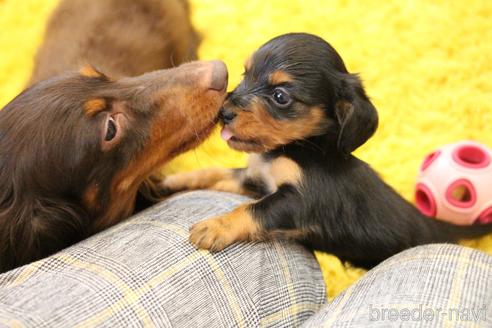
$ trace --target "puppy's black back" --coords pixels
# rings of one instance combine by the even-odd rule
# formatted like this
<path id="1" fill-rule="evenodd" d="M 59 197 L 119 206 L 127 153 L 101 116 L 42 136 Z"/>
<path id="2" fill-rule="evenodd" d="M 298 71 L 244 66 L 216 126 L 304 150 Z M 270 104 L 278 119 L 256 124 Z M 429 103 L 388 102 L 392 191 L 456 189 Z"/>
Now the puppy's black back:
<path id="1" fill-rule="evenodd" d="M 312 146 L 316 141 L 311 143 L 293 144 L 270 153 L 268 157 L 287 156 L 297 162 L 302 168 L 303 175 L 302 182 L 298 188 L 300 204 L 290 207 L 296 209 L 296 228 L 311 231 L 304 243 L 311 248 L 335 254 L 341 259 L 362 267 L 369 268 L 374 266 L 391 256 L 408 248 L 424 244 L 449 242 L 454 243 L 463 238 L 474 238 L 492 232 L 492 225 L 457 226 L 423 216 L 415 207 L 400 196 L 395 190 L 385 183 L 369 165 L 352 155 L 341 153 L 335 149 L 322 152 Z"/>

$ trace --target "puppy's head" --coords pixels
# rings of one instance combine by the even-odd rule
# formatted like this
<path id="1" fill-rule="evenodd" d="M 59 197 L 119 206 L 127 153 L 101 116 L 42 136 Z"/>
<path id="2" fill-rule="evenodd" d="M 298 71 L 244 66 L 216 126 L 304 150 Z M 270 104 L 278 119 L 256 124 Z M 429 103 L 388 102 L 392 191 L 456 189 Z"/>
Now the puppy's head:
<path id="1" fill-rule="evenodd" d="M 200 143 L 212 131 L 220 107 L 224 99 L 227 82 L 227 70 L 223 62 L 195 62 L 172 69 L 153 72 L 138 77 L 112 80 L 91 67 L 84 68 L 79 73 L 72 73 L 41 82 L 26 90 L 0 111 L 0 244 L 0 269 L 17 265 L 48 254 L 82 238 L 87 231 L 94 232 L 118 222 L 132 213 L 137 191 L 142 181 L 168 160 Z"/>
<path id="2" fill-rule="evenodd" d="M 279 36 L 266 43 L 246 61 L 244 78 L 235 90 L 228 96 L 220 115 L 224 124 L 221 137 L 227 141 L 230 147 L 249 152 L 262 152 L 271 150 L 290 143 L 320 136 L 324 147 L 331 147 L 343 152 L 350 153 L 364 143 L 375 132 L 378 120 L 375 108 L 369 100 L 357 75 L 348 73 L 343 61 L 334 48 L 317 36 L 301 33 L 296 33 Z"/>

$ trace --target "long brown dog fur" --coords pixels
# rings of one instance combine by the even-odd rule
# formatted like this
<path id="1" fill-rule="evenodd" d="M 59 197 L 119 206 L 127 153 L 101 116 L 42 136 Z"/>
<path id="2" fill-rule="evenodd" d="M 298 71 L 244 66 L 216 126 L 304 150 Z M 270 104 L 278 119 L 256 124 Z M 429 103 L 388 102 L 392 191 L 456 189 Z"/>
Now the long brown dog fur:
<path id="1" fill-rule="evenodd" d="M 43 258 L 88 236 L 123 220 L 139 209 L 159 199 L 161 192 L 150 175 L 173 157 L 196 146 L 209 135 L 217 121 L 217 115 L 225 97 L 227 82 L 227 69 L 221 61 L 188 63 L 172 68 L 196 57 L 198 38 L 190 22 L 188 5 L 183 0 L 67 0 L 61 2 L 49 22 L 44 42 L 39 51 L 29 87 L 0 111 L 0 244 L 0 272 Z"/>

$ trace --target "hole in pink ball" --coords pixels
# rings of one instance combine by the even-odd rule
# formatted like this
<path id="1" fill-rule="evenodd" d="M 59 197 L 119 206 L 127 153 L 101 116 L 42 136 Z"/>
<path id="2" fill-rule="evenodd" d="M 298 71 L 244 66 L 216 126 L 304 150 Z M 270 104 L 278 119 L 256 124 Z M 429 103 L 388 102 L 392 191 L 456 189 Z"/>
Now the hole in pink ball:
<path id="1" fill-rule="evenodd" d="M 441 151 L 438 150 L 426 156 L 421 166 L 421 171 L 423 171 L 427 169 L 432 163 L 433 162 L 440 156 L 441 152 Z"/>
<path id="2" fill-rule="evenodd" d="M 492 223 L 492 207 L 490 207 L 487 209 L 479 215 L 478 222 L 483 224 L 487 224 Z"/>
<path id="3" fill-rule="evenodd" d="M 483 168 L 489 165 L 491 160 L 489 155 L 486 151 L 479 147 L 471 145 L 465 145 L 456 149 L 453 153 L 453 157 L 456 162 L 466 167 L 473 168 Z"/>
<path id="4" fill-rule="evenodd" d="M 445 196 L 447 201 L 451 204 L 457 207 L 463 208 L 467 208 L 471 207 L 475 204 L 476 200 L 476 194 L 475 189 L 470 181 L 464 179 L 460 179 L 452 183 L 448 188 Z"/>
<path id="5" fill-rule="evenodd" d="M 434 198 L 429 188 L 423 184 L 419 183 L 416 188 L 415 198 L 417 207 L 425 216 L 432 217 L 436 216 L 436 203 Z"/>
<path id="6" fill-rule="evenodd" d="M 470 202 L 471 198 L 471 193 L 469 189 L 466 186 L 462 185 L 458 185 L 460 186 L 456 186 L 451 192 L 451 197 L 455 200 L 459 202 Z"/>

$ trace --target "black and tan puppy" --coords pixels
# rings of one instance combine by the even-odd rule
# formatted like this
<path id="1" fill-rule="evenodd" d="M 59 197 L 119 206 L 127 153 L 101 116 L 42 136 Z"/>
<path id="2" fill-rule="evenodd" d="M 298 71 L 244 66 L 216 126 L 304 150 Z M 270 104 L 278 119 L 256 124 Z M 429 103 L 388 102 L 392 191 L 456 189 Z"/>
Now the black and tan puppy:
<path id="1" fill-rule="evenodd" d="M 350 154 L 371 137 L 377 128 L 378 118 L 376 110 L 366 94 L 358 76 L 348 72 L 340 56 L 329 44 L 317 36 L 306 34 L 287 34 L 273 39 L 261 47 L 246 63 L 244 79 L 228 97 L 221 113 L 223 125 L 222 136 L 232 148 L 253 153 L 246 169 L 213 169 L 170 176 L 162 184 L 173 190 L 206 188 L 254 196 L 260 199 L 246 204 L 222 216 L 206 220 L 193 226 L 190 231 L 190 241 L 200 248 L 218 251 L 235 242 L 279 237 L 298 240 L 313 249 L 329 252 L 358 266 L 369 268 L 398 252 L 413 246 L 436 242 L 455 242 L 459 239 L 487 234 L 492 231 L 492 225 L 482 226 L 458 227 L 425 217 L 380 179 L 368 165 Z"/>
<path id="2" fill-rule="evenodd" d="M 38 55 L 31 86 L 0 110 L 0 273 L 7 270 L 49 255 L 130 216 L 136 208 L 138 193 L 147 197 L 146 204 L 153 202 L 157 191 L 148 179 L 155 170 L 177 155 L 199 144 L 216 125 L 218 113 L 226 95 L 227 69 L 221 61 L 187 63 L 175 68 L 162 69 L 195 57 L 196 36 L 191 26 L 184 0 L 102 0 L 96 1 L 68 0 L 62 2 L 49 23 L 45 42 Z M 77 71 L 83 62 L 97 64 L 100 71 L 89 66 Z"/>

